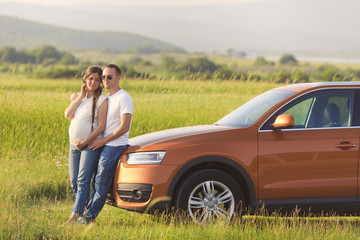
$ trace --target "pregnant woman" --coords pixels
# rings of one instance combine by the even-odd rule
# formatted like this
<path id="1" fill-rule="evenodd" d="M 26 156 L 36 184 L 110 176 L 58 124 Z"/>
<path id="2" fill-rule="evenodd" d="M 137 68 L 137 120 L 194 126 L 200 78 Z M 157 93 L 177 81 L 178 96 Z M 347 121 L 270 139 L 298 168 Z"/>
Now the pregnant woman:
<path id="1" fill-rule="evenodd" d="M 108 100 L 102 93 L 103 86 L 101 78 L 102 74 L 102 68 L 95 66 L 91 66 L 86 71 L 83 78 L 83 83 L 80 93 L 74 93 L 71 97 L 71 102 L 69 106 L 65 111 L 65 118 L 71 119 L 69 130 L 70 141 L 69 158 L 69 170 L 71 186 L 75 196 L 75 204 L 71 215 L 66 223 L 71 223 L 75 222 L 77 218 L 83 215 L 85 205 L 89 197 L 90 187 L 90 182 L 93 175 L 97 168 L 98 159 L 101 149 L 91 150 L 87 146 L 90 142 L 96 138 L 102 138 L 102 134 L 105 129 L 108 104 Z"/>

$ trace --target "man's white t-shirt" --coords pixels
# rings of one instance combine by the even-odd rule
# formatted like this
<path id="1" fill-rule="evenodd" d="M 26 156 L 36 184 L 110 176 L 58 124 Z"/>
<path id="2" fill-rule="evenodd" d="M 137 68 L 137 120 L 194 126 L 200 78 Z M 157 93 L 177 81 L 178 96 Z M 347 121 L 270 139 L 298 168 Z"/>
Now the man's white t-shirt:
<path id="1" fill-rule="evenodd" d="M 92 109 L 93 97 L 87 99 L 85 98 L 77 108 L 71 121 L 69 129 L 70 143 L 74 144 L 76 140 L 84 140 L 91 134 L 92 116 Z M 98 125 L 98 110 L 100 106 L 106 98 L 106 95 L 101 94 L 98 99 L 96 103 L 95 115 L 94 118 L 93 129 L 96 129 Z M 104 136 L 101 134 L 96 138 L 101 138 Z"/>
<path id="2" fill-rule="evenodd" d="M 108 106 L 107 121 L 106 128 L 104 132 L 104 138 L 110 134 L 118 128 L 121 124 L 121 115 L 127 113 L 132 114 L 133 110 L 133 103 L 132 99 L 128 93 L 125 90 L 121 89 L 113 95 L 108 94 Z M 104 145 L 111 146 L 119 146 L 126 145 L 129 143 L 128 139 L 129 131 L 118 138 L 111 141 Z M 131 121 L 130 124 L 131 127 Z"/>

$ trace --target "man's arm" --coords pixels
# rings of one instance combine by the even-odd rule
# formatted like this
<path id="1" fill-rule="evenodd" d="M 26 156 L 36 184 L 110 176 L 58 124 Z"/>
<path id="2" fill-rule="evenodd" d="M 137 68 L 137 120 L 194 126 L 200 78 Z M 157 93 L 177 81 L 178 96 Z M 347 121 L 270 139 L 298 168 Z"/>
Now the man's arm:
<path id="1" fill-rule="evenodd" d="M 121 120 L 121 125 L 110 134 L 104 138 L 100 139 L 101 138 L 95 139 L 89 144 L 88 148 L 94 150 L 101 147 L 106 144 L 106 143 L 118 138 L 130 130 L 130 126 L 131 122 L 132 114 L 128 113 L 124 114 L 121 114 L 120 118 Z"/>

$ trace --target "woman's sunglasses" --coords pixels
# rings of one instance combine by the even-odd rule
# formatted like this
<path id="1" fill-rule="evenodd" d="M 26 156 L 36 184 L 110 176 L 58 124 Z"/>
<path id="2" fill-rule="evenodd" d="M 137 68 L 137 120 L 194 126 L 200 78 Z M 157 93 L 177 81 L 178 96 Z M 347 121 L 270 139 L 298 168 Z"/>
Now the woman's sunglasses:
<path id="1" fill-rule="evenodd" d="M 110 79 L 111 81 L 113 77 L 111 75 L 107 75 L 107 77 L 106 75 L 102 75 L 101 79 L 102 77 L 103 81 L 106 77 L 109 81 Z"/>

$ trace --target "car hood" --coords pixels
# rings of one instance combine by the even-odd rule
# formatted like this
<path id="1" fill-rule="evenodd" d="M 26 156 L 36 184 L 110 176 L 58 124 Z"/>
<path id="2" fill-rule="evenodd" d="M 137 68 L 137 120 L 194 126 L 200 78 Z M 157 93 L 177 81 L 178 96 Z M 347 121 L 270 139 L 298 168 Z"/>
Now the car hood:
<path id="1" fill-rule="evenodd" d="M 219 126 L 211 125 L 198 125 L 200 126 L 195 126 L 178 128 L 160 131 L 142 135 L 129 139 L 129 143 L 133 150 L 153 144 L 175 139 L 178 138 L 186 137 L 195 135 L 221 131 L 233 129 L 234 127 Z"/>

